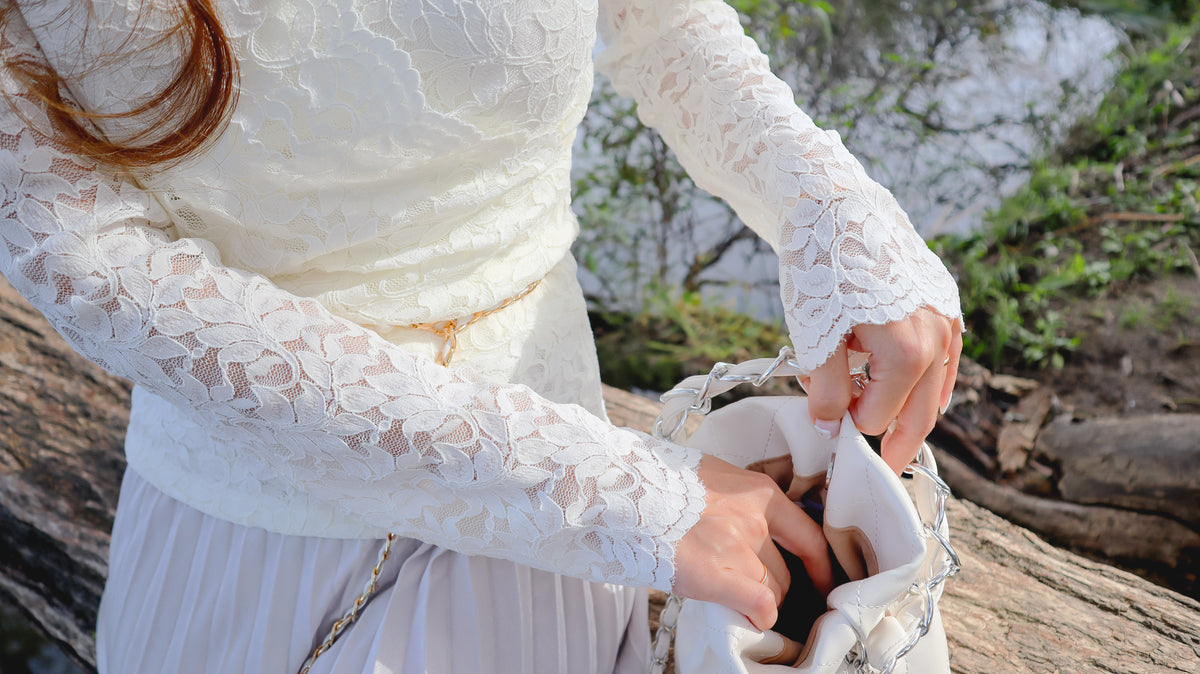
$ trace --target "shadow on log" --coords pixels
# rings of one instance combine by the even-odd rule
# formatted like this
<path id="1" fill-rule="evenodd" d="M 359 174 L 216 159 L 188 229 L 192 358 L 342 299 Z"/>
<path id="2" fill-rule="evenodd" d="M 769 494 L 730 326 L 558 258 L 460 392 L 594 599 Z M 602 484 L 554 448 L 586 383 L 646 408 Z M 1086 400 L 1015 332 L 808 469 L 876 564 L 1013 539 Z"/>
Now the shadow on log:
<path id="1" fill-rule="evenodd" d="M 1200 473 L 1200 415 L 1179 414 L 1105 418 L 1078 418 L 1070 409 L 1061 409 L 1052 391 L 1032 380 L 994 374 L 964 358 L 951 407 L 939 421 L 934 437 L 953 455 L 940 460 L 943 476 L 955 492 L 1042 536 L 1054 544 L 1125 568 L 1194 598 L 1200 598 Z"/>
<path id="2" fill-rule="evenodd" d="M 106 568 L 109 534 L 123 462 L 121 451 L 129 388 L 77 356 L 4 282 L 0 283 L 0 590 L 24 608 L 35 622 L 83 664 L 94 668 L 93 627 Z M 942 605 L 954 671 L 967 673 L 1008 671 L 1063 672 L 1195 672 L 1200 661 L 1200 604 L 1132 575 L 1064 552 L 979 507 L 952 499 L 950 511 L 953 538 L 964 562 L 964 572 L 950 581 Z M 614 422 L 644 429 L 654 420 L 659 405 L 609 387 L 604 393 Z"/>
<path id="3" fill-rule="evenodd" d="M 59 335 L 0 277 L 0 569 L 0 588 L 45 632 L 77 660 L 90 666 L 95 660 L 93 633 L 101 591 L 107 574 L 107 551 L 120 480 L 124 470 L 123 437 L 128 418 L 129 386 L 74 353 Z"/>

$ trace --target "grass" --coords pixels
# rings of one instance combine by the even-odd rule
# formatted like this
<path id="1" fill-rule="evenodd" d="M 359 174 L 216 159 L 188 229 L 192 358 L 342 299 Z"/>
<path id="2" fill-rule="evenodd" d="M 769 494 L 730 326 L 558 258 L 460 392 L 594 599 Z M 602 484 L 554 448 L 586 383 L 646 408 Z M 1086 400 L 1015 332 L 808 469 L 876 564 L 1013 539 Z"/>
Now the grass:
<path id="1" fill-rule="evenodd" d="M 1200 273 L 1192 254 L 1200 242 L 1200 19 L 1173 27 L 1159 41 L 1136 48 L 1095 116 L 1078 123 L 1066 142 L 1033 168 L 1029 183 L 987 216 L 985 229 L 971 236 L 941 238 L 932 244 L 958 276 L 968 330 L 964 349 L 966 354 L 991 366 L 1060 367 L 1080 343 L 1080 337 L 1070 333 L 1062 312 L 1070 302 L 1094 302 L 1118 295 L 1136 284 L 1181 273 Z M 1149 318 L 1157 328 L 1191 314 L 1191 300 L 1175 296 L 1156 307 Z M 1132 329 L 1147 319 L 1143 312 L 1128 307 L 1119 320 L 1123 328 Z"/>
<path id="2" fill-rule="evenodd" d="M 1136 303 L 1123 308 L 1119 321 L 1120 328 L 1127 331 L 1132 331 L 1137 329 L 1143 325 L 1146 317 L 1147 307 L 1142 303 Z"/>
<path id="3" fill-rule="evenodd" d="M 1164 299 L 1155 306 L 1153 320 L 1155 328 L 1160 332 L 1167 332 L 1180 323 L 1196 322 L 1195 302 L 1192 298 L 1181 295 L 1172 288 L 1168 288 Z"/>
<path id="4" fill-rule="evenodd" d="M 640 313 L 592 313 L 592 320 L 603 381 L 620 388 L 639 388 L 658 391 L 668 390 L 686 376 L 709 371 L 714 362 L 737 362 L 776 354 L 782 345 L 790 343 L 785 333 L 779 328 L 728 308 L 704 303 L 698 293 L 674 294 L 660 290 Z"/>

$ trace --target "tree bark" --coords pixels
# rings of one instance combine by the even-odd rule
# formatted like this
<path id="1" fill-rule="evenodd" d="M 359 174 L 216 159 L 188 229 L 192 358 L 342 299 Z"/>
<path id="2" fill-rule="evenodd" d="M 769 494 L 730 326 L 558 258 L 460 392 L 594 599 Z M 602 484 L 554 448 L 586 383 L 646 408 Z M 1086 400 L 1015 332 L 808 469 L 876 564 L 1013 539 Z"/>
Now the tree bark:
<path id="1" fill-rule="evenodd" d="M 1017 524 L 1035 531 L 1053 544 L 1123 567 L 1194 598 L 1200 598 L 1200 474 L 1194 468 L 1200 460 L 1200 415 L 1181 414 L 1128 417 L 1078 418 L 1068 410 L 1057 409 L 1054 393 L 1033 380 L 993 374 L 977 364 L 964 360 L 956 385 L 953 405 L 939 421 L 934 435 L 949 453 L 943 461 L 943 476 L 955 492 Z"/>
<path id="2" fill-rule="evenodd" d="M 33 618 L 36 624 L 78 661 L 94 667 L 95 655 L 93 632 L 101 592 L 107 573 L 107 550 L 120 481 L 124 469 L 123 438 L 128 419 L 129 386 L 74 353 L 46 321 L 0 277 L 0 589 Z"/>
<path id="3" fill-rule="evenodd" d="M 0 282 L 0 591 L 21 605 L 42 629 L 87 666 L 95 668 L 94 623 L 105 575 L 109 534 L 124 462 L 121 449 L 128 408 L 128 386 L 75 355 L 58 335 L 4 283 Z M 953 540 L 964 562 L 964 571 L 949 581 L 941 606 L 949 638 L 953 670 L 966 673 L 1006 671 L 1060 672 L 1195 672 L 1200 662 L 1200 604 L 1132 575 L 1067 553 L 978 507 L 952 499 L 949 508 Z M 615 422 L 647 430 L 657 414 L 657 404 L 607 387 L 608 412 Z"/>

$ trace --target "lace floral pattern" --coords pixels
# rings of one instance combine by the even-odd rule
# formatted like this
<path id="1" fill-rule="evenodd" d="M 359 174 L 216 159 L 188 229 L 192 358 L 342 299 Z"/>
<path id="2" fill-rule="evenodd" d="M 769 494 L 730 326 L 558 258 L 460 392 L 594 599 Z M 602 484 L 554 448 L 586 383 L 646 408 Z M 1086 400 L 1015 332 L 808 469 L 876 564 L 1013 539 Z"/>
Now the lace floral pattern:
<path id="1" fill-rule="evenodd" d="M 608 48 L 605 61 L 619 87 L 638 98 L 643 115 L 662 130 L 700 183 L 725 197 L 780 251 L 784 303 L 798 352 L 813 366 L 857 323 L 894 320 L 924 305 L 955 316 L 953 281 L 920 241 L 885 189 L 870 181 L 833 135 L 812 127 L 723 4 L 466 0 L 227 0 L 218 8 L 240 62 L 243 90 L 229 128 L 210 151 L 174 168 L 135 176 L 115 174 L 68 154 L 39 132 L 46 117 L 5 70 L 2 85 L 22 114 L 0 109 L 0 270 L 83 355 L 137 384 L 127 449 L 131 465 L 164 492 L 212 515 L 285 533 L 376 538 L 391 530 L 467 553 L 500 557 L 592 580 L 669 588 L 676 545 L 704 509 L 695 453 L 599 419 L 599 385 L 586 315 L 567 251 L 577 229 L 569 207 L 570 147 L 591 88 L 591 54 L 599 10 Z M 134 48 L 139 69 L 93 68 L 72 81 L 72 91 L 91 108 L 110 110 L 172 73 L 173 58 L 124 39 L 144 0 L 40 0 L 5 27 L 4 50 L 39 57 L 64 74 L 115 45 Z M 453 370 L 434 365 L 429 336 L 400 326 L 469 315 L 495 306 L 539 278 L 537 291 L 464 332 Z M 140 29 L 153 46 L 154 20 Z"/>
<path id="2" fill-rule="evenodd" d="M 611 77 L 618 92 L 636 98 L 640 117 L 663 135 L 698 185 L 728 201 L 748 225 L 770 242 L 779 254 L 781 294 L 788 326 L 800 366 L 810 370 L 824 362 L 854 325 L 892 323 L 927 305 L 947 317 L 960 316 L 957 287 L 947 270 L 920 238 L 890 192 L 869 178 L 835 132 L 821 130 L 795 105 L 792 91 L 769 71 L 767 60 L 741 28 L 736 12 L 719 0 L 644 2 L 636 0 L 612 0 L 601 5 L 600 29 L 607 48 L 596 66 Z"/>
<path id="3" fill-rule="evenodd" d="M 524 386 L 493 383 L 463 371 L 444 368 L 389 343 L 375 333 L 331 314 L 320 302 L 285 292 L 261 275 L 221 265 L 218 251 L 203 239 L 174 238 L 167 214 L 137 185 L 67 154 L 7 110 L 0 114 L 0 179 L 3 185 L 0 270 L 81 353 L 183 411 L 193 428 L 203 428 L 215 443 L 190 458 L 201 467 L 190 488 L 202 505 L 225 498 L 289 504 L 313 517 L 292 524 L 300 531 L 336 536 L 380 536 L 390 530 L 472 554 L 489 554 L 589 579 L 668 588 L 673 575 L 673 548 L 703 507 L 703 491 L 695 475 L 696 453 L 608 424 L 579 406 L 551 403 Z M 36 47 L 12 22 L 6 30 L 6 49 L 33 53 Z M 249 520 L 288 526 L 270 507 L 246 514 Z M 41 111 L 29 99 L 15 98 L 27 118 L 45 124 Z M 18 85 L 5 73 L 5 92 L 20 93 Z M 248 484 L 257 484 L 257 493 L 238 492 Z"/>

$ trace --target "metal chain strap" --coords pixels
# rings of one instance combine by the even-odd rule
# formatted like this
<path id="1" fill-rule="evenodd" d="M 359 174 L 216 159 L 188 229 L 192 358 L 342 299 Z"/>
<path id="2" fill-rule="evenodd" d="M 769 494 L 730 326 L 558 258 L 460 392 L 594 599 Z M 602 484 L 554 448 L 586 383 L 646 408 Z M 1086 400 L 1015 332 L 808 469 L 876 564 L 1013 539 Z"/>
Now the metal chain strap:
<path id="1" fill-rule="evenodd" d="M 663 674 L 666 665 L 669 658 L 671 645 L 673 644 L 678 617 L 683 603 L 683 598 L 674 594 L 669 594 L 661 614 L 659 626 L 655 633 L 652 655 L 652 661 L 651 670 L 652 674 Z"/>
<path id="2" fill-rule="evenodd" d="M 363 590 L 355 599 L 350 609 L 340 618 L 334 622 L 328 634 L 321 644 L 307 657 L 299 671 L 299 674 L 308 674 L 316 659 L 328 650 L 347 627 L 354 622 L 377 588 L 379 578 L 382 572 L 382 567 L 390 555 L 396 535 L 390 532 L 382 544 L 377 562 L 372 569 L 370 577 Z"/>
<path id="3" fill-rule="evenodd" d="M 906 474 L 930 480 L 935 493 L 935 506 L 931 518 L 921 517 L 925 536 L 938 544 L 940 552 L 931 563 L 927 580 L 913 582 L 905 597 L 897 601 L 897 606 L 913 598 L 921 603 L 921 620 L 908 633 L 904 646 L 890 656 L 880 668 L 869 663 L 865 643 L 860 639 L 846 656 L 846 663 L 858 674 L 891 674 L 899 662 L 927 633 L 934 616 L 938 587 L 960 570 L 960 560 L 955 550 L 941 531 L 945 525 L 945 511 L 950 489 L 932 467 L 932 459 L 927 445 L 923 445 L 918 456 L 905 470 Z M 683 429 L 689 415 L 693 413 L 703 415 L 711 411 L 712 398 L 739 385 L 748 383 L 757 387 L 776 376 L 802 376 L 808 374 L 796 364 L 793 350 L 785 345 L 774 360 L 756 359 L 736 365 L 718 362 L 708 374 L 689 377 L 662 396 L 663 408 L 653 430 L 656 437 L 673 442 Z M 679 614 L 685 598 L 672 594 L 667 598 L 654 639 L 650 674 L 663 674 L 675 635 Z M 826 476 L 832 475 L 832 459 Z"/>
<path id="4" fill-rule="evenodd" d="M 935 492 L 935 504 L 933 516 L 929 519 L 921 517 L 925 535 L 939 546 L 941 552 L 932 560 L 927 579 L 913 583 L 908 592 L 909 597 L 915 596 L 922 604 L 922 619 L 909 632 L 904 646 L 888 658 L 881 668 L 873 668 L 864 656 L 860 663 L 852 662 L 858 672 L 866 674 L 891 674 L 901 659 L 927 634 L 934 617 L 937 590 L 948 578 L 958 573 L 961 568 L 959 556 L 942 530 L 945 526 L 946 504 L 951 490 L 932 467 L 929 445 L 923 444 L 916 459 L 906 467 L 904 472 L 914 478 L 924 478 L 930 482 Z M 860 640 L 855 649 L 865 654 L 865 646 Z"/>
<path id="5" fill-rule="evenodd" d="M 663 407 L 652 433 L 660 439 L 673 441 L 683 429 L 689 414 L 694 413 L 704 415 L 711 411 L 712 398 L 742 384 L 748 383 L 757 387 L 777 376 L 801 376 L 808 373 L 797 366 L 792 348 L 784 346 L 774 360 L 756 359 L 736 365 L 725 363 L 716 363 L 709 374 L 689 377 L 672 389 L 661 396 Z"/>

